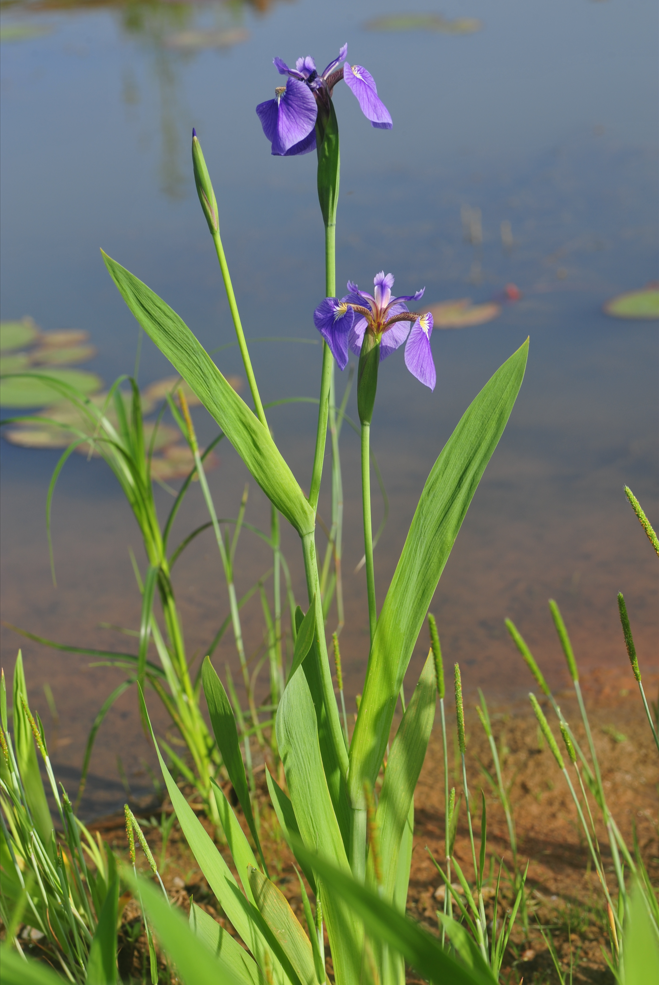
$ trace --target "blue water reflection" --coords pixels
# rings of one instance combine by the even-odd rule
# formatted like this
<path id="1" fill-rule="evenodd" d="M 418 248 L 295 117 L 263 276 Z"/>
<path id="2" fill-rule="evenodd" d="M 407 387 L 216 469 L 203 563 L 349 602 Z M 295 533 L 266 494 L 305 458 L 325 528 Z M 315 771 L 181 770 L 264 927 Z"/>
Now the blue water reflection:
<path id="1" fill-rule="evenodd" d="M 515 617 L 557 680 L 561 672 L 545 606 L 551 594 L 562 604 L 587 667 L 621 663 L 614 594 L 623 587 L 648 661 L 657 629 L 650 556 L 620 491 L 626 481 L 646 503 L 656 502 L 657 340 L 653 325 L 608 321 L 600 307 L 608 297 L 656 279 L 657 89 L 655 83 L 656 6 L 651 0 L 528 2 L 441 4 L 442 15 L 479 17 L 483 30 L 465 36 L 423 32 L 382 34 L 363 27 L 372 16 L 401 10 L 394 2 L 72 5 L 47 1 L 8 7 L 2 22 L 47 25 L 51 34 L 2 45 L 2 306 L 5 319 L 28 313 L 45 329 L 73 326 L 89 329 L 100 354 L 90 366 L 109 380 L 132 369 L 137 331 L 100 262 L 100 246 L 161 293 L 210 349 L 231 339 L 231 322 L 191 175 L 188 140 L 196 125 L 214 181 L 228 259 L 248 336 L 315 337 L 310 315 L 323 294 L 322 226 L 315 191 L 315 158 L 272 159 L 253 108 L 280 83 L 271 58 L 312 54 L 324 65 L 347 39 L 350 57 L 370 69 L 395 122 L 391 133 L 371 129 L 345 86 L 334 93 L 343 146 L 338 241 L 338 284 L 351 278 L 365 287 L 379 269 L 393 270 L 401 292 L 425 285 L 428 302 L 464 297 L 485 301 L 515 282 L 523 297 L 487 326 L 432 336 L 439 383 L 433 396 L 414 383 L 394 355 L 384 366 L 373 440 L 390 496 L 392 520 L 379 548 L 383 594 L 424 477 L 461 412 L 498 365 L 530 334 L 531 356 L 522 395 L 443 577 L 435 604 L 448 660 L 461 659 L 468 683 L 512 695 L 528 686 L 500 628 L 504 615 Z M 3 445 L 4 617 L 47 636 L 107 646 L 99 622 L 136 622 L 127 546 L 136 534 L 102 463 L 70 462 L 61 481 L 54 518 L 61 587 L 49 585 L 42 510 L 54 455 Z M 253 358 L 265 401 L 287 394 L 315 395 L 319 373 L 319 346 L 259 344 Z M 201 547 L 181 569 L 179 589 L 193 645 L 202 649 L 223 613 L 213 552 Z M 304 405 L 275 412 L 275 435 L 305 485 L 315 424 L 312 411 Z M 344 643 L 356 688 L 365 659 L 362 574 L 347 576 L 348 620 Z M 53 685 L 63 718 L 77 703 L 67 684 L 74 664 L 30 644 L 27 671 Z M 212 479 L 225 513 L 235 508 L 245 476 L 228 449 Z M 70 761 L 109 678 L 98 671 L 82 677 L 97 694 L 73 728 Z M 108 724 L 117 744 L 141 741 L 132 703 L 126 701 L 124 718 Z M 142 352 L 142 382 L 167 374 L 165 361 L 149 344 Z M 357 444 L 346 434 L 346 493 L 356 496 Z M 357 519 L 347 528 L 346 571 L 360 559 Z M 482 243 L 465 239 L 465 210 L 480 210 Z M 225 350 L 219 362 L 228 373 L 242 372 L 235 350 Z M 18 637 L 3 633 L 3 661 L 10 666 Z M 260 564 L 258 553 L 245 557 L 246 568 Z M 202 438 L 214 433 L 199 414 Z M 264 513 L 254 492 L 253 517 Z M 190 525 L 203 509 L 190 505 Z"/>

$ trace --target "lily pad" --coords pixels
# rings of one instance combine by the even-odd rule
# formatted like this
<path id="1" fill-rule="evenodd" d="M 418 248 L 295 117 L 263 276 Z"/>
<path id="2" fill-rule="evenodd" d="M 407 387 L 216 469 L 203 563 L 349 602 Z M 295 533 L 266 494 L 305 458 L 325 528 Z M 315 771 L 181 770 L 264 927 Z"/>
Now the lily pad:
<path id="1" fill-rule="evenodd" d="M 247 30 L 240 28 L 235 29 L 221 30 L 214 29 L 204 30 L 187 30 L 169 36 L 165 41 L 166 47 L 184 50 L 193 50 L 219 48 L 228 48 L 245 41 L 250 37 Z"/>
<path id="2" fill-rule="evenodd" d="M 47 425 L 39 426 L 33 423 L 31 427 L 16 427 L 3 430 L 3 437 L 12 444 L 27 448 L 48 449 L 58 449 L 67 447 L 72 439 L 71 434 L 61 429 Z"/>
<path id="3" fill-rule="evenodd" d="M 44 380 L 40 380 L 37 376 L 46 376 L 73 387 L 85 394 L 93 393 L 102 386 L 102 379 L 95 374 L 81 370 L 42 367 L 30 370 L 31 376 L 18 376 L 6 377 L 0 381 L 0 406 L 16 408 L 44 407 L 57 395 L 57 390 Z"/>
<path id="4" fill-rule="evenodd" d="M 418 14 L 411 13 L 406 14 L 382 16 L 372 19 L 365 24 L 366 29 L 378 31 L 399 32 L 419 30 L 453 34 L 468 34 L 478 32 L 482 27 L 482 22 L 474 18 L 459 18 L 450 20 L 438 14 Z"/>
<path id="5" fill-rule="evenodd" d="M 36 38 L 51 33 L 52 27 L 48 25 L 40 24 L 15 23 L 4 25 L 0 28 L 0 42 L 12 42 Z"/>
<path id="6" fill-rule="evenodd" d="M 31 361 L 29 355 L 25 353 L 13 353 L 10 355 L 4 354 L 0 356 L 0 374 L 4 374 L 17 373 L 26 370 L 29 366 Z"/>
<path id="7" fill-rule="evenodd" d="M 609 315 L 618 318 L 642 320 L 654 320 L 659 319 L 659 285 L 652 284 L 644 289 L 630 292 L 620 295 L 607 302 L 604 306 L 604 312 Z"/>
<path id="8" fill-rule="evenodd" d="M 173 444 L 168 447 L 162 456 L 153 456 L 151 463 L 151 472 L 152 478 L 162 481 L 167 481 L 187 477 L 194 465 L 194 458 L 188 446 L 180 444 Z M 204 471 L 208 472 L 219 464 L 219 459 L 212 451 L 204 460 Z"/>
<path id="9" fill-rule="evenodd" d="M 65 347 L 49 346 L 41 346 L 30 354 L 35 363 L 47 365 L 73 365 L 89 361 L 97 354 L 96 347 L 89 345 L 82 345 Z"/>
<path id="10" fill-rule="evenodd" d="M 429 309 L 433 317 L 434 329 L 460 329 L 486 323 L 499 315 L 501 311 L 500 305 L 490 302 L 478 305 L 472 305 L 470 299 L 448 300 L 429 307 Z"/>
<path id="11" fill-rule="evenodd" d="M 77 329 L 64 329 L 60 330 L 52 331 L 42 333 L 39 341 L 42 346 L 55 347 L 70 347 L 79 346 L 88 341 L 90 334 L 88 331 Z"/>
<path id="12" fill-rule="evenodd" d="M 28 318 L 15 321 L 9 321 L 0 323 L 0 350 L 5 351 L 9 351 L 19 349 L 30 345 L 38 339 L 40 334 L 38 328 L 32 319 Z"/>
<path id="13" fill-rule="evenodd" d="M 153 448 L 154 452 L 162 451 L 166 449 L 180 438 L 180 431 L 176 428 L 172 426 L 160 424 L 154 437 L 154 432 L 156 427 L 155 423 L 145 422 L 143 426 L 145 451 L 149 451 L 153 439 Z M 100 457 L 101 453 L 98 448 L 87 443 L 83 443 L 76 448 L 77 452 L 88 457 Z"/>

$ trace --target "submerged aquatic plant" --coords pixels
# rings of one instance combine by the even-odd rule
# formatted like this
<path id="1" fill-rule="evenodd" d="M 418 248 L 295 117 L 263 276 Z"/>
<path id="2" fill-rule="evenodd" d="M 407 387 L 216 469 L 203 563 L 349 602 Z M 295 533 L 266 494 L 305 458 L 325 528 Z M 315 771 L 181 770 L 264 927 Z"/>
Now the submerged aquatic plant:
<path id="1" fill-rule="evenodd" d="M 340 49 L 338 57 L 332 60 L 320 74 L 311 55 L 297 59 L 295 69 L 291 69 L 282 59 L 275 57 L 273 61 L 280 74 L 287 76 L 286 85 L 275 88 L 275 98 L 259 104 L 256 108 L 265 136 L 271 143 L 271 154 L 279 156 L 291 156 L 309 153 L 317 147 L 316 124 L 319 114 L 328 115 L 334 87 L 342 78 L 357 99 L 362 111 L 373 127 L 381 129 L 392 129 L 392 121 L 389 112 L 378 95 L 375 80 L 364 67 L 346 63 L 348 44 Z"/>

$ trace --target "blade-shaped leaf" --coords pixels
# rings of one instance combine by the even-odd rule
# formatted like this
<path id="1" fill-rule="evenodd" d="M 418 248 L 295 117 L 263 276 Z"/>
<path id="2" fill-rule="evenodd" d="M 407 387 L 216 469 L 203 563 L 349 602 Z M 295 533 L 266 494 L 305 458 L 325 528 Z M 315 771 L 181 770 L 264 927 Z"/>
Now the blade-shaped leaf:
<path id="1" fill-rule="evenodd" d="M 256 905 L 278 940 L 298 975 L 303 985 L 317 985 L 312 946 L 286 898 L 272 881 L 257 869 L 252 867 L 249 874 L 249 880 Z"/>
<path id="2" fill-rule="evenodd" d="M 90 948 L 86 974 L 86 985 L 116 985 L 118 975 L 117 960 L 117 921 L 119 882 L 116 877 L 112 882 L 107 893 L 100 915 L 99 920 Z"/>
<path id="3" fill-rule="evenodd" d="M 437 911 L 437 917 L 447 934 L 457 953 L 468 968 L 484 976 L 489 976 L 493 984 L 497 981 L 483 957 L 476 943 L 467 930 L 465 926 L 446 914 Z"/>
<path id="4" fill-rule="evenodd" d="M 468 408 L 435 463 L 425 484 L 379 618 L 370 654 L 364 691 L 350 749 L 350 796 L 353 807 L 364 803 L 364 782 L 375 783 L 389 735 L 398 694 L 420 630 L 440 577 L 481 477 L 506 425 L 523 379 L 528 350 L 528 340 L 497 371 Z"/>
<path id="5" fill-rule="evenodd" d="M 301 609 L 298 607 L 296 613 L 296 622 L 301 618 L 297 630 L 297 634 L 295 642 L 293 661 L 288 676 L 289 681 L 295 672 L 305 659 L 309 652 L 313 644 L 316 631 L 315 606 L 315 595 L 307 612 L 303 617 Z"/>
<path id="6" fill-rule="evenodd" d="M 295 839 L 301 840 L 301 835 L 290 799 L 279 786 L 266 767 L 266 780 L 272 804 L 286 840 L 291 850 Z M 315 895 L 316 892 L 315 878 L 312 870 L 302 865 L 302 869 Z"/>
<path id="7" fill-rule="evenodd" d="M 39 768 L 34 736 L 24 707 L 29 707 L 26 683 L 21 650 L 19 650 L 13 674 L 13 697 L 14 715 L 13 720 L 16 758 L 28 805 L 37 830 L 44 845 L 50 849 L 53 825 Z"/>
<path id="8" fill-rule="evenodd" d="M 203 940 L 208 948 L 216 957 L 220 957 L 238 976 L 247 980 L 253 985 L 261 985 L 262 980 L 259 974 L 258 967 L 246 950 L 211 916 L 195 904 L 191 902 L 190 913 L 190 926 L 194 933 Z"/>
<path id="9" fill-rule="evenodd" d="M 249 870 L 257 864 L 253 851 L 223 791 L 213 780 L 214 794 L 220 820 L 233 861 L 246 894 L 251 901 L 255 903 L 250 885 Z"/>
<path id="10" fill-rule="evenodd" d="M 624 930 L 623 963 L 625 985 L 642 985 L 659 979 L 659 942 L 639 883 L 635 884 L 632 890 L 629 910 Z"/>
<path id="11" fill-rule="evenodd" d="M 369 888 L 358 882 L 349 874 L 338 869 L 325 859 L 308 851 L 304 846 L 300 845 L 295 849 L 308 865 L 314 868 L 328 891 L 339 895 L 361 917 L 368 932 L 371 936 L 388 945 L 390 949 L 399 951 L 409 963 L 425 978 L 438 985 L 493 985 L 492 975 L 485 976 L 476 970 L 463 967 L 443 949 L 439 941 L 383 900 Z"/>
<path id="12" fill-rule="evenodd" d="M 391 748 L 379 800 L 377 815 L 382 857 L 386 862 L 382 886 L 383 898 L 392 900 L 397 878 L 397 866 L 398 856 L 414 793 L 424 760 L 434 720 L 436 692 L 433 652 L 428 657 L 416 688 L 408 705 Z"/>
<path id="13" fill-rule="evenodd" d="M 223 685 L 208 656 L 202 665 L 202 682 L 208 706 L 212 729 L 232 784 L 242 808 L 255 844 L 263 860 L 259 838 L 252 810 L 251 801 L 234 714 L 230 702 Z"/>
<path id="14" fill-rule="evenodd" d="M 281 699 L 276 718 L 276 731 L 278 746 L 283 763 L 291 801 L 303 843 L 314 851 L 320 850 L 343 871 L 350 871 L 341 833 L 332 804 L 321 758 L 314 705 L 304 673 L 297 672 L 287 686 Z M 330 941 L 337 981 L 359 982 L 362 945 L 361 928 L 340 897 L 333 893 L 322 893 L 323 911 Z"/>
<path id="15" fill-rule="evenodd" d="M 268 498 L 301 535 L 314 531 L 315 515 L 289 467 L 283 458 L 270 434 L 227 381 L 188 327 L 176 313 L 145 284 L 104 253 L 103 257 L 111 276 L 129 308 L 141 326 L 188 384 L 223 430 Z"/>
<path id="16" fill-rule="evenodd" d="M 124 874 L 127 882 L 138 892 L 147 914 L 150 923 L 163 948 L 175 963 L 178 973 L 184 985 L 206 985 L 216 982 L 220 985 L 248 985 L 252 980 L 246 975 L 239 975 L 229 963 L 219 954 L 213 954 L 193 931 L 189 927 L 181 915 L 167 903 L 160 892 L 147 879 L 137 878 L 127 871 Z"/>
<path id="17" fill-rule="evenodd" d="M 43 963 L 32 960 L 26 960 L 5 943 L 0 948 L 0 966 L 2 970 L 2 985 L 62 985 L 62 978 Z"/>
<path id="18" fill-rule="evenodd" d="M 296 975 L 259 912 L 250 901 L 246 899 L 222 856 L 174 781 L 162 757 L 151 726 L 142 691 L 138 689 L 143 714 L 148 724 L 168 792 L 178 819 L 189 846 L 204 876 L 230 921 L 257 961 L 269 963 L 275 982 L 283 984 L 289 982 L 299 985 Z"/>
<path id="19" fill-rule="evenodd" d="M 138 679 L 141 687 L 144 687 L 144 678 L 146 671 L 146 664 L 150 631 L 151 618 L 153 609 L 154 594 L 159 572 L 159 566 L 149 565 L 144 581 L 139 636 L 138 671 Z"/>

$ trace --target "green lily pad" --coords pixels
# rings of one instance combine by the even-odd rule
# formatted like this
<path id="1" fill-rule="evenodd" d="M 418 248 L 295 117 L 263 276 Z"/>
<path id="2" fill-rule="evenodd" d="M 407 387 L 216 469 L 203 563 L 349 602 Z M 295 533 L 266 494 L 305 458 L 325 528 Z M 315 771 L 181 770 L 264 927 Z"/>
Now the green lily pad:
<path id="1" fill-rule="evenodd" d="M 44 380 L 40 380 L 38 376 L 46 376 L 73 387 L 85 394 L 92 393 L 102 387 L 102 380 L 95 374 L 81 370 L 40 367 L 29 372 L 35 375 L 6 377 L 0 381 L 0 406 L 18 408 L 44 407 L 57 395 L 57 390 Z"/>
<path id="2" fill-rule="evenodd" d="M 621 294 L 606 303 L 603 309 L 606 314 L 614 317 L 628 319 L 653 320 L 659 319 L 659 285 L 652 284 L 644 289 Z"/>
<path id="3" fill-rule="evenodd" d="M 18 427 L 3 429 L 3 437 L 12 444 L 25 448 L 52 449 L 66 448 L 70 443 L 73 437 L 70 433 L 58 428 L 47 425 L 39 426 L 33 423 L 31 427 Z"/>
<path id="4" fill-rule="evenodd" d="M 41 346 L 32 352 L 31 355 L 35 363 L 47 365 L 73 365 L 88 361 L 94 357 L 97 353 L 96 347 L 89 345 L 81 345 L 77 346 L 64 347 L 48 346 Z"/>
<path id="5" fill-rule="evenodd" d="M 438 14 L 417 14 L 406 14 L 383 16 L 372 19 L 365 24 L 366 29 L 378 31 L 399 32 L 419 30 L 453 34 L 469 34 L 479 31 L 482 27 L 482 22 L 474 18 L 459 18 L 450 20 Z"/>
<path id="6" fill-rule="evenodd" d="M 427 309 L 431 312 L 435 329 L 460 329 L 485 323 L 497 317 L 501 313 L 501 308 L 498 304 L 491 302 L 478 305 L 472 305 L 470 299 L 460 299 L 446 301 L 431 306 Z"/>
<path id="7" fill-rule="evenodd" d="M 42 346 L 55 347 L 70 347 L 79 346 L 88 341 L 90 332 L 78 329 L 63 329 L 49 332 L 43 332 L 39 340 Z"/>
<path id="8" fill-rule="evenodd" d="M 36 341 L 40 334 L 38 328 L 32 319 L 27 318 L 17 321 L 9 321 L 0 323 L 0 350 L 5 351 L 9 351 L 19 349 L 29 345 Z"/>
<path id="9" fill-rule="evenodd" d="M 193 50 L 217 48 L 227 48 L 247 40 L 249 36 L 248 30 L 239 28 L 225 30 L 209 29 L 208 30 L 194 29 L 180 32 L 169 36 L 165 41 L 166 47 L 184 50 Z"/>
<path id="10" fill-rule="evenodd" d="M 3 354 L 0 357 L 0 374 L 4 374 L 17 373 L 26 370 L 29 366 L 31 361 L 29 355 L 25 353 L 12 353 L 11 355 Z"/>
<path id="11" fill-rule="evenodd" d="M 48 25 L 40 24 L 15 23 L 4 25 L 0 28 L 0 42 L 12 42 L 36 38 L 51 33 L 52 27 Z"/>

